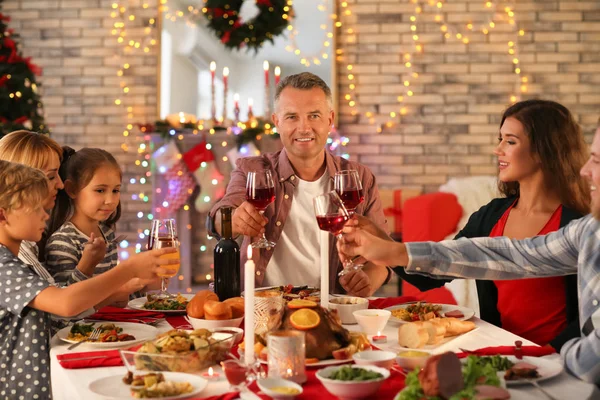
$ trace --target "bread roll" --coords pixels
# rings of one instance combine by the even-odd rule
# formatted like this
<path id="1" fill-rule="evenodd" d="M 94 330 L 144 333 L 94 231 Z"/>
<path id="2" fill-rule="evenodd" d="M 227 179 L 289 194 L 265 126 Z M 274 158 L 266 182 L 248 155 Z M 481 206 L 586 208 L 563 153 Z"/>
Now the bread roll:
<path id="1" fill-rule="evenodd" d="M 429 322 L 436 328 L 436 336 L 440 336 L 444 337 L 446 334 L 447 327 L 448 323 L 440 318 L 435 318 L 428 321 Z"/>
<path id="2" fill-rule="evenodd" d="M 415 323 L 407 323 L 401 325 L 398 330 L 398 341 L 399 345 L 404 347 L 411 348 L 420 348 L 424 346 L 429 340 L 429 334 L 427 329 Z"/>
<path id="3" fill-rule="evenodd" d="M 427 344 L 436 344 L 436 337 L 438 336 L 436 327 L 431 323 L 428 321 L 415 321 L 414 324 L 426 330 L 428 337 Z"/>
<path id="4" fill-rule="evenodd" d="M 455 318 L 443 318 L 447 321 L 446 332 L 446 336 L 454 336 L 462 334 L 470 331 L 475 329 L 475 324 L 471 321 L 467 321 L 459 320 Z"/>
<path id="5" fill-rule="evenodd" d="M 241 297 L 236 297 L 228 299 L 223 302 L 231 307 L 232 311 L 232 318 L 239 318 L 244 316 L 244 299 Z"/>
<path id="6" fill-rule="evenodd" d="M 219 301 L 218 296 L 213 292 L 209 290 L 203 290 L 198 292 L 186 306 L 186 310 L 188 315 L 193 318 L 204 318 L 204 306 L 205 302 L 210 300 Z"/>
<path id="7" fill-rule="evenodd" d="M 222 302 L 211 300 L 209 300 L 204 303 L 204 313 L 205 319 L 210 320 L 221 320 L 232 319 L 232 308 L 227 304 Z"/>

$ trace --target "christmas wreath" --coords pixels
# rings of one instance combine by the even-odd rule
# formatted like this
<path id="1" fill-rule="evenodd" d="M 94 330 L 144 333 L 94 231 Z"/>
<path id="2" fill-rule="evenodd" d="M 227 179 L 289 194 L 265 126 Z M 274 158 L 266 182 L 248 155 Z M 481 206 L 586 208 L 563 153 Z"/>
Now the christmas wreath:
<path id="1" fill-rule="evenodd" d="M 258 15 L 248 21 L 242 21 L 238 14 L 245 0 L 206 0 L 203 10 L 204 14 L 208 20 L 208 26 L 227 48 L 238 49 L 244 47 L 251 48 L 256 51 L 267 41 L 274 42 L 273 38 L 283 32 L 287 27 L 292 16 L 292 7 L 288 4 L 288 0 L 254 0 L 259 10 Z"/>

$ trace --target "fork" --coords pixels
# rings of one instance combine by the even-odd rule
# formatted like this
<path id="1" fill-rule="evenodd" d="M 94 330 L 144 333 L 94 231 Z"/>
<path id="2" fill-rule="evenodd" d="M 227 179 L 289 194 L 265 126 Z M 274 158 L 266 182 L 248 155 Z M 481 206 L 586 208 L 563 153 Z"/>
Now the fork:
<path id="1" fill-rule="evenodd" d="M 523 381 L 525 381 L 531 384 L 544 394 L 548 399 L 553 400 L 558 400 L 557 398 L 553 396 L 538 384 L 537 381 L 532 380 L 528 379 L 523 379 Z"/>
<path id="2" fill-rule="evenodd" d="M 85 342 L 98 340 L 102 331 L 100 327 L 96 327 L 92 332 L 89 337 L 79 342 L 73 344 L 68 347 L 68 350 L 71 350 L 75 348 L 81 344 Z"/>

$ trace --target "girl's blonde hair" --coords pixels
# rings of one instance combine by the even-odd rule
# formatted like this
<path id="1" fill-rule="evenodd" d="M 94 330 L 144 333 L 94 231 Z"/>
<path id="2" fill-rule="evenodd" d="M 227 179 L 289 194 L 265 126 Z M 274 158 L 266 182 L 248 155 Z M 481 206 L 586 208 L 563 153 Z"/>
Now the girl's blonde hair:
<path id="1" fill-rule="evenodd" d="M 36 169 L 44 169 L 56 154 L 61 161 L 63 153 L 61 146 L 47 135 L 24 130 L 20 130 L 9 133 L 0 140 L 0 160 L 8 161 L 23 164 Z"/>
<path id="2" fill-rule="evenodd" d="M 43 201 L 48 195 L 49 191 L 46 176 L 39 170 L 21 164 L 0 160 L 0 207 L 8 212 L 19 209 L 23 207 L 34 209 L 41 205 Z"/>

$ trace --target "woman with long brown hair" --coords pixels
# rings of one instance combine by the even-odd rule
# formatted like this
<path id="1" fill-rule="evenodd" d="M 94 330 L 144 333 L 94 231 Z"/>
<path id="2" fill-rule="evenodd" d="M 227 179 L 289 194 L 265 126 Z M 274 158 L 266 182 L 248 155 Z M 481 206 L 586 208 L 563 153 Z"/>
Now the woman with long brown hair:
<path id="1" fill-rule="evenodd" d="M 455 239 L 463 237 L 504 236 L 515 239 L 521 239 L 555 231 L 589 212 L 590 196 L 589 187 L 578 173 L 587 160 L 588 151 L 582 133 L 569 110 L 556 102 L 543 100 L 528 100 L 513 104 L 503 113 L 498 136 L 498 145 L 493 153 L 498 157 L 499 178 L 499 189 L 505 197 L 496 199 L 483 207 L 471 216 L 467 224 L 458 234 Z M 541 345 L 549 344 L 557 350 L 569 339 L 579 336 L 577 281 L 575 274 L 571 276 L 507 281 L 477 281 L 477 286 L 481 317 L 485 320 Z M 440 280 L 418 275 L 405 274 L 403 267 L 395 270 L 401 277 L 421 290 L 427 290 L 444 285 L 449 280 Z"/>

